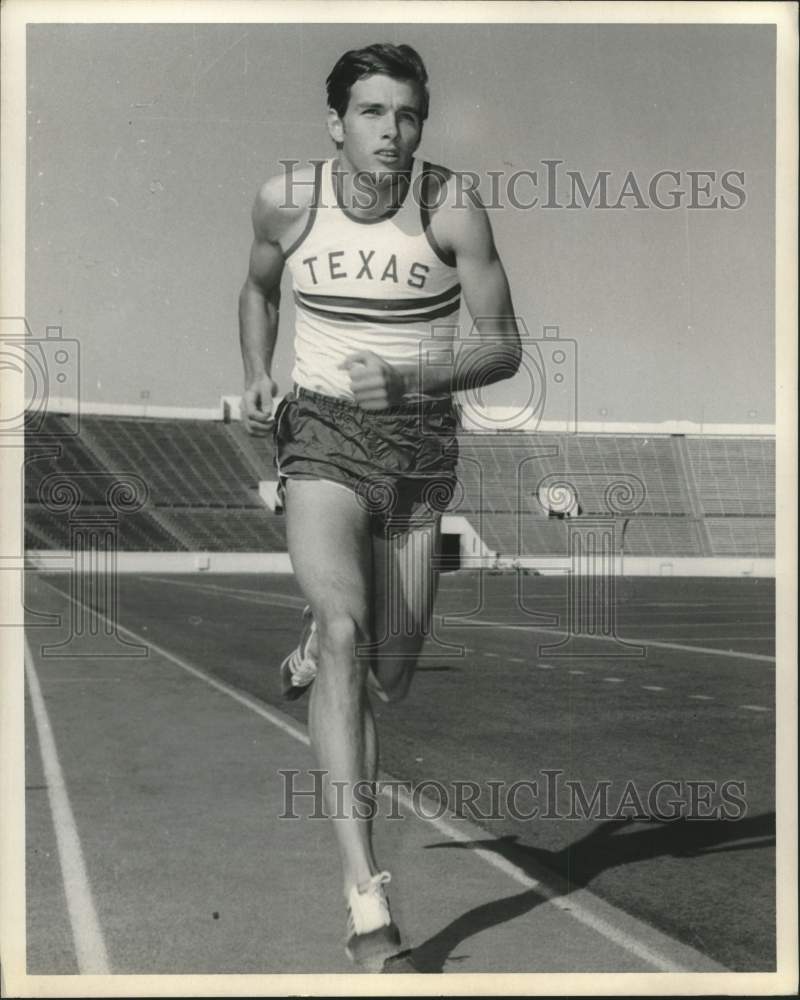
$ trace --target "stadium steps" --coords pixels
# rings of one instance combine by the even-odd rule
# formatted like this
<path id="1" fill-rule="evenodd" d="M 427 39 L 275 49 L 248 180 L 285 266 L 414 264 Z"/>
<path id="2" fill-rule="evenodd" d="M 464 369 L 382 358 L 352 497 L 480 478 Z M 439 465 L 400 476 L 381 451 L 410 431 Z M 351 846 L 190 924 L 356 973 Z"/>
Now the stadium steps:
<path id="1" fill-rule="evenodd" d="M 30 429 L 25 439 L 29 454 L 25 467 L 25 513 L 30 543 L 45 542 L 48 548 L 68 548 L 70 544 L 70 511 L 55 512 L 44 506 L 43 483 L 54 474 L 74 481 L 79 490 L 84 510 L 95 516 L 108 511 L 110 521 L 117 533 L 117 547 L 123 551 L 141 550 L 152 551 L 183 547 L 158 520 L 151 502 L 142 510 L 128 514 L 109 511 L 106 499 L 107 480 L 114 477 L 112 460 L 94 442 L 86 420 L 82 420 L 80 437 L 71 434 L 71 424 L 58 415 L 50 415 L 36 427 Z"/>
<path id="2" fill-rule="evenodd" d="M 699 521 L 688 517 L 635 517 L 630 519 L 625 533 L 624 546 L 625 554 L 633 556 L 657 556 L 698 557 L 703 555 L 702 533 Z"/>
<path id="3" fill-rule="evenodd" d="M 274 454 L 271 435 L 261 438 L 252 437 L 246 430 L 239 420 L 223 424 L 224 430 L 249 468 L 256 482 L 275 479 L 277 475 L 274 466 Z"/>
<path id="4" fill-rule="evenodd" d="M 99 528 L 114 531 L 116 536 L 114 547 L 120 551 L 175 551 L 176 542 L 173 536 L 158 524 L 146 510 L 128 514 L 111 514 L 107 520 L 101 515 L 109 513 L 107 504 L 89 504 L 83 509 L 90 517 L 82 521 L 83 526 L 92 523 Z M 38 547 L 34 543 L 46 542 L 45 548 L 67 549 L 71 547 L 73 521 L 69 513 L 56 513 L 34 502 L 25 504 L 25 528 L 28 547 Z"/>
<path id="5" fill-rule="evenodd" d="M 467 515 L 469 522 L 488 548 L 502 557 L 566 556 L 568 552 L 568 529 L 565 521 L 556 518 L 508 513 L 497 513 L 491 510 L 473 512 Z"/>
<path id="6" fill-rule="evenodd" d="M 625 552 L 632 555 L 675 556 L 771 556 L 774 552 L 774 442 L 769 439 L 650 437 L 623 435 L 573 435 L 519 432 L 495 434 L 460 433 L 462 494 L 457 493 L 448 512 L 466 516 L 488 547 L 507 556 L 568 555 L 569 522 L 545 517 L 537 496 L 537 485 L 548 476 L 574 483 L 585 515 L 608 515 L 607 486 L 625 474 L 642 480 L 646 496 L 629 518 L 616 520 L 617 545 L 626 521 Z M 119 515 L 120 548 L 205 551 L 285 551 L 285 524 L 265 507 L 257 492 L 257 482 L 274 476 L 270 440 L 250 438 L 240 423 L 95 417 L 82 417 L 80 438 L 67 417 L 48 414 L 30 421 L 26 438 L 25 491 L 28 544 L 63 547 L 69 540 L 69 514 L 54 514 L 40 505 L 40 484 L 49 474 L 103 473 L 99 486 L 83 478 L 84 502 L 101 508 L 105 500 L 102 478 L 115 472 L 139 474 L 151 491 L 144 511 Z"/>
<path id="7" fill-rule="evenodd" d="M 166 535 L 172 539 L 173 543 L 170 547 L 170 551 L 192 551 L 192 539 L 178 526 L 173 522 L 167 522 L 158 507 L 153 504 L 148 504 L 148 512 L 153 520 Z M 83 436 L 95 455 L 108 467 L 112 461 L 111 456 L 106 453 L 102 445 L 92 433 L 92 428 L 88 427 L 83 429 Z"/>
<path id="8" fill-rule="evenodd" d="M 635 514 L 688 515 L 692 513 L 681 480 L 681 472 L 670 438 L 634 438 L 606 435 L 580 436 L 517 432 L 493 436 L 462 433 L 459 437 L 461 456 L 459 466 L 465 493 L 460 503 L 460 512 L 486 510 L 496 513 L 511 512 L 518 508 L 530 514 L 543 513 L 537 497 L 540 483 L 551 478 L 570 484 L 577 494 L 583 511 L 590 514 L 610 514 L 607 492 L 614 482 L 627 481 L 644 494 Z"/>
<path id="9" fill-rule="evenodd" d="M 760 438 L 710 438 L 690 437 L 686 439 L 688 455 L 702 513 L 708 517 L 737 515 L 742 516 L 774 516 L 775 504 L 775 444 L 773 440 Z"/>
<path id="10" fill-rule="evenodd" d="M 698 498 L 698 491 L 693 469 L 687 450 L 686 439 L 683 435 L 673 435 L 671 439 L 676 465 L 680 471 L 680 480 L 688 509 L 697 523 L 697 537 L 701 556 L 708 556 L 712 555 L 711 541 L 702 516 L 702 508 Z"/>
<path id="11" fill-rule="evenodd" d="M 192 551 L 213 552 L 233 552 L 286 551 L 285 530 L 282 519 L 265 508 L 260 510 L 244 509 L 230 509 L 222 510 L 195 508 L 173 509 L 168 511 L 162 509 L 161 513 L 168 528 L 173 529 L 178 523 L 185 535 L 192 539 Z"/>
<path id="12" fill-rule="evenodd" d="M 257 491 L 257 475 L 232 442 L 221 423 L 196 420 L 187 421 L 108 419 L 92 418 L 86 421 L 88 436 L 115 466 L 138 474 L 147 482 L 153 502 L 160 507 L 196 507 L 217 506 L 260 508 L 262 504 Z"/>

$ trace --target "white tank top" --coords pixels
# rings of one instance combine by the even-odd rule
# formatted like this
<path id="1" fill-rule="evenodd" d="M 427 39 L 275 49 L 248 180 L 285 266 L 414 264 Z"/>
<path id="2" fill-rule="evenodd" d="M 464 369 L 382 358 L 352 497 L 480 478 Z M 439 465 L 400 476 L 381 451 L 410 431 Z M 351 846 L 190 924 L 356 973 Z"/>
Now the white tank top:
<path id="1" fill-rule="evenodd" d="M 293 379 L 299 386 L 328 395 L 352 399 L 348 371 L 337 368 L 348 355 L 358 350 L 370 350 L 390 364 L 418 362 L 422 342 L 431 341 L 433 323 L 457 323 L 461 292 L 453 257 L 437 245 L 430 228 L 426 204 L 437 204 L 432 185 L 447 176 L 445 169 L 414 161 L 407 194 L 400 206 L 378 220 L 357 219 L 343 205 L 334 184 L 333 160 L 316 163 L 314 195 L 304 230 L 291 246 L 282 247 L 292 277 L 296 313 Z M 437 330 L 436 350 L 449 346 Z"/>

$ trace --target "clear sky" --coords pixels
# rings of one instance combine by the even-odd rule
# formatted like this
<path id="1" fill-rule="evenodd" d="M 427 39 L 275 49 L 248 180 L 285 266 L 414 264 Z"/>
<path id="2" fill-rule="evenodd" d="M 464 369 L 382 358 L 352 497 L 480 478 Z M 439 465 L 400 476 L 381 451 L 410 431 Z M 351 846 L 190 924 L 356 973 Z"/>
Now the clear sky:
<path id="1" fill-rule="evenodd" d="M 247 268 L 252 197 L 282 159 L 320 158 L 333 152 L 325 127 L 324 78 L 342 51 L 378 40 L 404 41 L 417 47 L 428 65 L 432 105 L 420 153 L 430 159 L 481 175 L 484 198 L 490 200 L 489 171 L 503 171 L 501 207 L 490 211 L 496 240 L 508 272 L 516 309 L 533 337 L 552 324 L 577 344 L 576 388 L 580 419 L 768 423 L 774 421 L 774 28 L 770 26 L 652 25 L 231 25 L 42 25 L 29 28 L 27 315 L 36 334 L 54 323 L 81 343 L 81 394 L 86 400 L 138 403 L 144 390 L 155 405 L 211 406 L 242 389 L 235 302 Z M 567 171 L 578 171 L 589 189 L 599 172 L 608 171 L 608 204 L 617 203 L 629 170 L 643 197 L 630 193 L 620 209 L 542 208 L 548 196 L 566 206 L 571 194 Z M 285 293 L 276 369 L 283 390 L 289 388 L 293 308 Z M 507 194 L 508 176 L 517 170 L 537 171 L 537 191 L 525 177 L 517 183 L 518 200 L 541 199 L 535 208 L 514 207 Z M 685 192 L 675 210 L 655 207 L 648 186 L 658 171 L 676 171 L 679 179 L 663 177 L 656 196 L 669 205 L 671 189 Z M 691 171 L 714 171 L 715 180 L 698 180 L 697 205 L 722 197 L 736 208 L 691 208 Z M 518 380 L 495 387 L 492 398 L 501 403 L 526 389 Z M 556 193 L 547 185 L 545 160 L 560 160 Z M 735 171 L 728 182 L 745 196 L 723 189 L 722 174 Z"/>

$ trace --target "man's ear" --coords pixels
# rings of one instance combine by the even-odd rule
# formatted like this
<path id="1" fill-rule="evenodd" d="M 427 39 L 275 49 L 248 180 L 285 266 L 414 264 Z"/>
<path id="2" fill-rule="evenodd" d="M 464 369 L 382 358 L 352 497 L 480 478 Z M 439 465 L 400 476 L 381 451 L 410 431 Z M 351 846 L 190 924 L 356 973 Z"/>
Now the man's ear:
<path id="1" fill-rule="evenodd" d="M 332 108 L 328 109 L 327 125 L 330 136 L 337 145 L 341 145 L 343 141 L 344 129 L 343 123 L 338 113 Z"/>

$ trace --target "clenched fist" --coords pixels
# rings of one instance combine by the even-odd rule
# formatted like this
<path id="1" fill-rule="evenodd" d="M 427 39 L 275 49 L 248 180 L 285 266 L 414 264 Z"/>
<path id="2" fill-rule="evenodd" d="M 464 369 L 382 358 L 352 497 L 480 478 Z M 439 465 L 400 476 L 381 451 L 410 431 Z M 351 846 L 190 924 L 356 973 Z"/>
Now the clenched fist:
<path id="1" fill-rule="evenodd" d="M 352 392 L 358 405 L 367 410 L 380 410 L 400 404 L 407 389 L 406 378 L 398 369 L 384 361 L 377 355 L 369 351 L 360 351 L 349 355 L 338 367 L 349 372 Z"/>
<path id="2" fill-rule="evenodd" d="M 255 436 L 265 436 L 271 432 L 273 424 L 273 400 L 279 388 L 269 375 L 263 374 L 248 385 L 242 397 L 241 418 L 248 433 Z"/>

